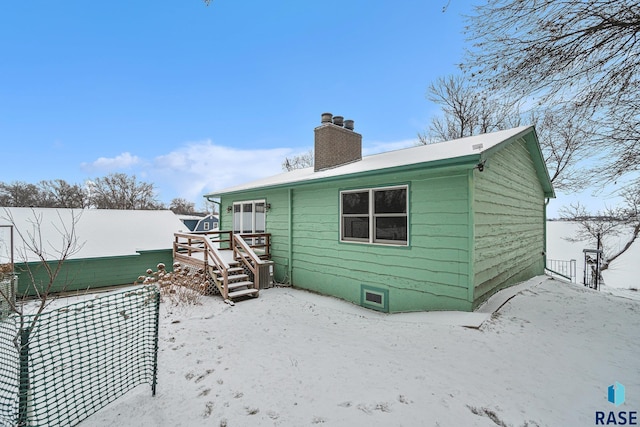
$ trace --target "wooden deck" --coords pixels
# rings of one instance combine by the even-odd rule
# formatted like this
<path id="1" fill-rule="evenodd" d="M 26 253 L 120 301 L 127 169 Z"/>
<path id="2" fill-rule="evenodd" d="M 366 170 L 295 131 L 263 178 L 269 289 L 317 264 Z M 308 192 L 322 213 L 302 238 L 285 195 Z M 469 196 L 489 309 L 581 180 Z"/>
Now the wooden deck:
<path id="1" fill-rule="evenodd" d="M 266 233 L 252 234 L 237 234 L 230 231 L 215 230 L 207 233 L 174 233 L 173 255 L 174 261 L 204 271 L 210 284 L 211 293 L 218 293 L 226 300 L 244 296 L 250 296 L 257 297 L 260 289 L 271 287 L 272 281 L 272 267 L 273 263 L 270 259 L 270 234 Z"/>

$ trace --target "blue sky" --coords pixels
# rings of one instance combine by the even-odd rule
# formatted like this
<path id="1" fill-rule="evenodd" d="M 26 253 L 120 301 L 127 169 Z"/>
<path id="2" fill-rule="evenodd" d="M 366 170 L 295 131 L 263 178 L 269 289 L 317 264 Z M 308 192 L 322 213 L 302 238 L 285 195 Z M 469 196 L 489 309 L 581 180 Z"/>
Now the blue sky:
<path id="1" fill-rule="evenodd" d="M 314 127 L 319 124 L 321 112 L 327 111 L 354 119 L 357 132 L 363 133 L 365 148 L 370 150 L 413 140 L 435 109 L 423 96 L 432 79 L 454 71 L 462 55 L 462 12 L 470 12 L 470 2 L 454 1 L 446 13 L 441 13 L 446 1 L 405 1 L 400 8 L 385 1 L 276 2 L 215 0 L 208 8 L 200 0 L 87 2 L 59 1 L 4 2 L 0 11 L 0 139 L 5 155 L 0 180 L 6 182 L 62 178 L 72 183 L 114 172 L 126 172 L 155 183 L 164 202 L 179 195 L 196 201 L 202 193 L 256 177 L 279 172 L 283 157 L 312 148 Z"/>
<path id="2" fill-rule="evenodd" d="M 59 2 L 37 1 L 4 2 L 0 9 L 0 140 L 3 154 L 0 182 L 35 181 L 61 178 L 75 184 L 113 172 L 124 172 L 155 184 L 160 200 L 167 203 L 174 197 L 184 197 L 201 205 L 201 194 L 280 172 L 283 157 L 308 151 L 313 145 L 313 131 L 325 111 L 355 120 L 355 130 L 363 135 L 364 154 L 410 146 L 438 109 L 424 98 L 428 84 L 437 78 L 455 72 L 464 52 L 463 14 L 472 13 L 472 0 L 452 0 L 444 14 L 442 10 L 448 0 L 408 0 L 398 3 L 376 0 L 279 2 L 215 0 L 208 8 L 199 0 L 174 0 L 93 2 L 70 0 Z"/>

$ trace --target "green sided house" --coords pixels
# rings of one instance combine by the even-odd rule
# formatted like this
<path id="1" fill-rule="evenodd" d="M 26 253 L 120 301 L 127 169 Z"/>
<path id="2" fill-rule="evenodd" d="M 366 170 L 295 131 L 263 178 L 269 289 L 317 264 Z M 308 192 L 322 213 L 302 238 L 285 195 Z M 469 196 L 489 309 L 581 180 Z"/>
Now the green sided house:
<path id="1" fill-rule="evenodd" d="M 158 263 L 172 264 L 172 244 L 174 233 L 189 231 L 176 215 L 168 210 L 127 210 L 0 207 L 0 264 L 6 265 L 13 259 L 18 277 L 18 295 L 35 295 L 34 283 L 40 290 L 49 282 L 49 276 L 44 265 L 30 248 L 35 240 L 50 268 L 55 268 L 61 252 L 70 237 L 75 242 L 74 249 L 63 264 L 52 288 L 52 292 L 86 290 L 132 283 L 149 268 L 155 269 Z M 7 226 L 14 225 L 13 240 L 7 232 Z M 13 241 L 13 255 L 11 249 L 11 240 Z"/>
<path id="2" fill-rule="evenodd" d="M 366 307 L 387 312 L 438 310 L 473 310 L 496 291 L 545 272 L 545 205 L 554 193 L 534 129 L 530 126 L 362 157 L 361 135 L 353 131 L 353 121 L 325 113 L 315 132 L 315 165 L 207 194 L 209 200 L 220 199 L 221 229 L 242 233 L 270 233 L 275 280 L 312 291 L 341 298 Z"/>

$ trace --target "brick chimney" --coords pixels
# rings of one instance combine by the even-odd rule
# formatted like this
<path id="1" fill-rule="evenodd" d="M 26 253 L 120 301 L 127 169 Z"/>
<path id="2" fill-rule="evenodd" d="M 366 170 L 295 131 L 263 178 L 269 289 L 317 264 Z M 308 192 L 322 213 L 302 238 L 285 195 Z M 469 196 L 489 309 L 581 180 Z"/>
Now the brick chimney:
<path id="1" fill-rule="evenodd" d="M 314 158 L 314 171 L 321 171 L 361 160 L 362 158 L 362 136 L 354 131 L 354 124 L 353 120 L 344 120 L 342 116 L 334 116 L 330 113 L 323 113 L 321 117 L 321 125 L 314 129 L 315 135 Z"/>

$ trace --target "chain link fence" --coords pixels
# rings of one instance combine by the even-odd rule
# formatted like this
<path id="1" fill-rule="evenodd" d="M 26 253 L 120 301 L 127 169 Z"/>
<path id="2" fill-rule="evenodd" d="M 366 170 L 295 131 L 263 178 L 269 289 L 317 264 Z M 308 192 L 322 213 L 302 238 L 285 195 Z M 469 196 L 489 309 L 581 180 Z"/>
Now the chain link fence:
<path id="1" fill-rule="evenodd" d="M 73 426 L 140 384 L 150 383 L 153 395 L 156 388 L 159 310 L 160 296 L 157 286 L 145 286 L 131 290 L 92 299 L 36 315 L 13 315 L 0 320 L 0 426 Z"/>

